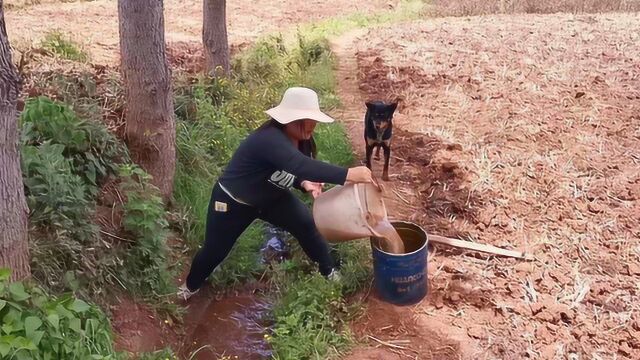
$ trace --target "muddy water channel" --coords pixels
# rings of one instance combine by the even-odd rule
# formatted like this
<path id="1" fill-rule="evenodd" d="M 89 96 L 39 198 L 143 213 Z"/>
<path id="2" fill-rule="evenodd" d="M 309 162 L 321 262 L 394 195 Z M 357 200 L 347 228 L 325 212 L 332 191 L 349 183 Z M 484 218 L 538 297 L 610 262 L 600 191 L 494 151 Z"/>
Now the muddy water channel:
<path id="1" fill-rule="evenodd" d="M 267 359 L 271 357 L 270 347 L 265 338 L 269 325 L 269 315 L 272 305 L 258 293 L 254 293 L 251 289 L 244 289 L 239 292 L 230 294 L 220 299 L 216 299 L 216 295 L 212 289 L 207 287 L 201 290 L 190 302 L 188 312 L 184 317 L 185 337 L 179 352 L 183 359 L 218 359 L 224 356 L 233 359 L 243 359 L 256 360 Z"/>
<path id="2" fill-rule="evenodd" d="M 218 294 L 209 286 L 205 287 L 189 301 L 187 313 L 184 318 L 185 336 L 179 351 L 181 359 L 217 359 L 222 358 L 256 360 L 269 359 L 272 353 L 269 345 L 265 338 L 271 324 L 270 316 L 272 305 L 269 298 L 262 294 L 262 284 L 254 282 L 222 296 Z M 266 237 L 261 254 L 261 262 L 279 262 L 288 256 L 288 250 L 283 240 L 286 235 L 280 230 L 266 226 Z"/>

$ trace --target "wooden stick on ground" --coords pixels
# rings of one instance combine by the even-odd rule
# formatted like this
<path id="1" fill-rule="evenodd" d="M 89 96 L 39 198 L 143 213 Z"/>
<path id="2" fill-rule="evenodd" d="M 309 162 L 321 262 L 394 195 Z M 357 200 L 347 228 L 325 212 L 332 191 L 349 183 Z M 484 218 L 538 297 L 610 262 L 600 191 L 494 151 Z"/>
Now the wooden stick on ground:
<path id="1" fill-rule="evenodd" d="M 433 243 L 442 244 L 458 248 L 468 249 L 491 254 L 528 260 L 534 260 L 533 256 L 524 252 L 504 249 L 490 245 L 477 243 L 435 235 L 429 234 L 428 237 L 428 241 Z"/>
<path id="2" fill-rule="evenodd" d="M 399 349 L 403 349 L 405 350 L 409 348 L 403 346 L 392 344 L 394 343 L 384 341 L 376 338 L 370 335 L 367 335 L 369 338 L 379 343 L 379 344 L 393 348 Z"/>
<path id="3" fill-rule="evenodd" d="M 401 196 L 399 192 L 394 189 L 392 189 L 392 192 L 401 200 L 406 204 L 409 205 L 411 205 L 411 203 L 403 197 Z"/>

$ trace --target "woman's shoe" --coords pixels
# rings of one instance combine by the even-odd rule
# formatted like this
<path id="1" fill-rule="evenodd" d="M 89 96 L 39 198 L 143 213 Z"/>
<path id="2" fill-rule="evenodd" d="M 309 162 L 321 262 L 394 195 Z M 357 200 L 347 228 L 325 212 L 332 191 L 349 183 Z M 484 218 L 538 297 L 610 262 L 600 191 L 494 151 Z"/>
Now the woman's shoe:
<path id="1" fill-rule="evenodd" d="M 183 283 L 178 289 L 178 293 L 177 294 L 178 298 L 183 300 L 186 301 L 195 294 L 200 290 L 198 289 L 194 291 L 189 290 L 186 284 L 187 283 Z"/>
<path id="2" fill-rule="evenodd" d="M 336 282 L 340 282 L 341 278 L 342 278 L 340 273 L 335 267 L 328 276 L 327 274 L 327 278 L 332 281 Z"/>

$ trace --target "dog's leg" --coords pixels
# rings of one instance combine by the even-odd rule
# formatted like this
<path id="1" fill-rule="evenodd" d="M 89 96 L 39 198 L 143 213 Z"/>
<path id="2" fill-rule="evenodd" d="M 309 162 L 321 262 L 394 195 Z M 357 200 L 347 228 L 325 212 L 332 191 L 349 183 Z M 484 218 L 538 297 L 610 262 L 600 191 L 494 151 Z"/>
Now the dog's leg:
<path id="1" fill-rule="evenodd" d="M 367 143 L 366 146 L 366 166 L 370 169 L 372 168 L 371 163 L 371 158 L 373 151 L 373 149 L 374 145 L 371 145 Z"/>
<path id="2" fill-rule="evenodd" d="M 381 146 L 380 145 L 376 145 L 376 152 L 374 158 L 376 160 L 380 160 L 380 150 Z"/>
<path id="3" fill-rule="evenodd" d="M 390 161 L 391 145 L 389 142 L 384 142 L 382 146 L 384 150 L 384 155 L 385 159 L 383 171 L 383 180 L 385 181 L 389 181 L 389 177 L 388 170 Z"/>

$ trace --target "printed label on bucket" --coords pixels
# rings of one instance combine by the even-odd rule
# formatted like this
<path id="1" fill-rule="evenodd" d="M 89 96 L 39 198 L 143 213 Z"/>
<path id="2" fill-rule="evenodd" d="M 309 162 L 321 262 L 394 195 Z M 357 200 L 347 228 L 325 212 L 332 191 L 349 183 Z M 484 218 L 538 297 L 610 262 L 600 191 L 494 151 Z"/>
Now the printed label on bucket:
<path id="1" fill-rule="evenodd" d="M 425 272 L 407 276 L 395 277 L 391 277 L 391 282 L 399 284 L 408 283 L 413 283 L 424 278 L 425 274 Z"/>

